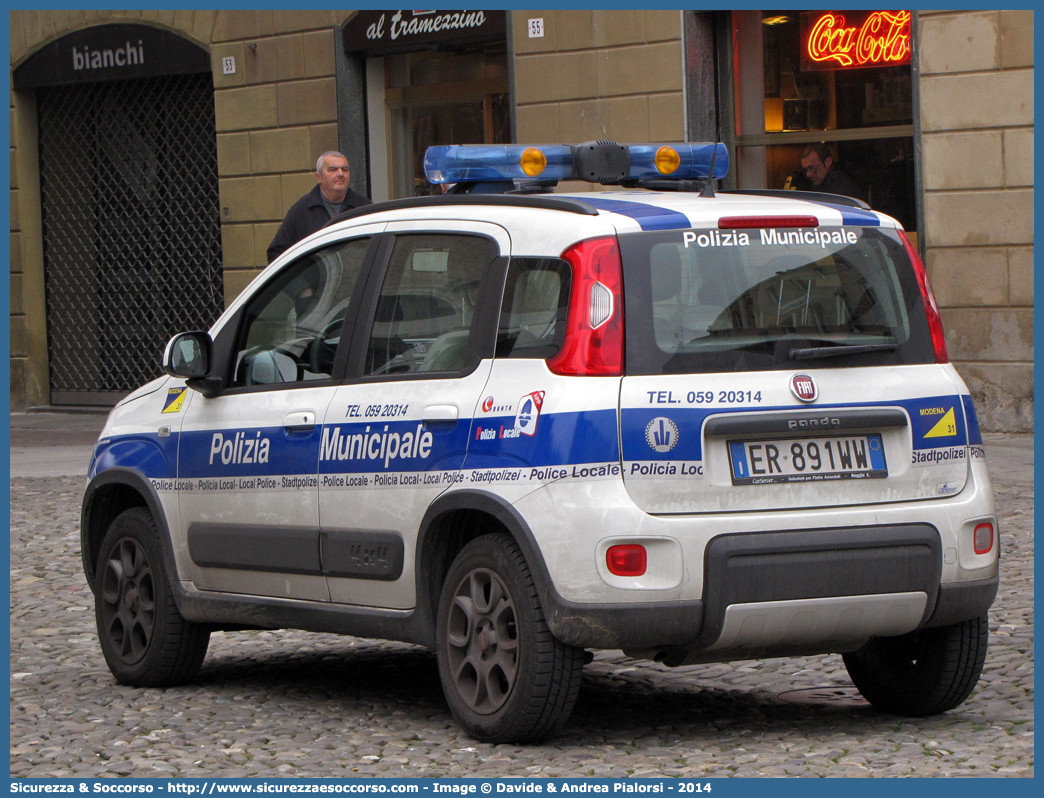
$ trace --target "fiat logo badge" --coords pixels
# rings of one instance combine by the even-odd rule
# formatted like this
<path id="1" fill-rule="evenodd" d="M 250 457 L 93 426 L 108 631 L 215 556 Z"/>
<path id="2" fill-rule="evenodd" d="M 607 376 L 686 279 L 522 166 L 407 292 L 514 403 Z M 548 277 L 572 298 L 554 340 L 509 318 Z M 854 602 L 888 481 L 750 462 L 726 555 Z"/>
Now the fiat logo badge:
<path id="1" fill-rule="evenodd" d="M 811 376 L 804 374 L 798 374 L 793 376 L 790 382 L 790 389 L 794 396 L 800 401 L 804 403 L 810 403 L 815 401 L 818 397 L 818 388 L 814 380 Z"/>

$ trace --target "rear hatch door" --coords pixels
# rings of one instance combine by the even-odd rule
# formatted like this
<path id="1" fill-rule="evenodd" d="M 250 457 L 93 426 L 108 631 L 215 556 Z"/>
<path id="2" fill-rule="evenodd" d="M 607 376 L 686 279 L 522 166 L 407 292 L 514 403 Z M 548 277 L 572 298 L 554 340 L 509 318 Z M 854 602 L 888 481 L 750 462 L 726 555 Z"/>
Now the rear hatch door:
<path id="1" fill-rule="evenodd" d="M 894 229 L 836 226 L 811 230 L 731 231 L 729 244 L 720 230 L 678 230 L 621 235 L 627 326 L 627 373 L 620 388 L 621 450 L 624 482 L 635 504 L 652 513 L 718 512 L 854 505 L 945 497 L 961 491 L 967 478 L 968 444 L 962 399 L 945 366 L 937 364 L 920 291 L 903 245 Z"/>

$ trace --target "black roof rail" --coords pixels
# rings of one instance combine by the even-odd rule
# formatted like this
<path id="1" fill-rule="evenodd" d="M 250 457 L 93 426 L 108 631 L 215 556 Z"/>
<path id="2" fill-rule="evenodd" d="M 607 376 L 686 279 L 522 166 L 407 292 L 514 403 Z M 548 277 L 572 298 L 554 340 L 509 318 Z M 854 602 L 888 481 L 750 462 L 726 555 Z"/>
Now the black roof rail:
<path id="1" fill-rule="evenodd" d="M 407 198 L 387 201 L 364 206 L 343 212 L 334 217 L 325 226 L 371 214 L 392 210 L 420 207 L 435 207 L 461 205 L 509 206 L 535 208 L 564 211 L 583 215 L 596 216 L 600 214 L 595 208 L 580 200 L 539 195 L 469 194 L 448 194 Z"/>
<path id="2" fill-rule="evenodd" d="M 719 193 L 799 199 L 843 205 L 867 210 L 871 210 L 870 206 L 865 202 L 859 199 L 842 195 L 819 192 L 778 189 L 731 189 L 718 191 Z"/>

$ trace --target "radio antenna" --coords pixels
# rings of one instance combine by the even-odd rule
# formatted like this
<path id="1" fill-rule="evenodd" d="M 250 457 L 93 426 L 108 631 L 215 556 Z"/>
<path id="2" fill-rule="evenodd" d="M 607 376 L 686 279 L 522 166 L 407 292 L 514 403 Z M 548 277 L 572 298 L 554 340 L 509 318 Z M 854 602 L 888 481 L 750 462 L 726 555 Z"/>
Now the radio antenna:
<path id="1" fill-rule="evenodd" d="M 701 190 L 699 196 L 703 198 L 714 198 L 715 194 L 714 183 L 715 185 L 714 170 L 715 162 L 717 151 L 717 140 L 714 145 L 710 162 L 709 173 L 707 180 L 705 181 Z"/>
<path id="2" fill-rule="evenodd" d="M 700 192 L 699 196 L 703 198 L 714 198 L 716 182 L 714 175 L 714 169 L 718 143 L 722 145 L 721 136 L 721 121 L 720 84 L 714 88 L 719 99 L 715 118 L 716 136 L 710 164 L 709 174 Z M 726 89 L 731 86 L 733 67 L 736 56 L 738 29 L 732 29 L 732 48 L 729 54 L 729 64 L 726 83 Z M 715 73 L 719 75 L 717 59 L 715 59 Z"/>

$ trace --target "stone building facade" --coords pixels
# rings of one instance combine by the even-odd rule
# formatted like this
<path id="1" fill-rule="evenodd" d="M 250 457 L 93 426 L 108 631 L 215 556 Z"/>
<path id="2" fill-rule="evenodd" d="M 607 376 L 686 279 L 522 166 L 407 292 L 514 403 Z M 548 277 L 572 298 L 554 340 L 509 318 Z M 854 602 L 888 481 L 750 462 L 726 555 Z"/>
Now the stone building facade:
<path id="1" fill-rule="evenodd" d="M 920 12 L 920 97 L 927 266 L 942 313 L 950 356 L 969 385 L 991 429 L 1026 431 L 1033 429 L 1034 159 L 1034 62 L 1033 11 Z"/>
<path id="2" fill-rule="evenodd" d="M 13 410 L 54 404 L 49 362 L 45 211 L 41 204 L 39 91 L 24 78 L 34 57 L 72 36 L 105 25 L 144 25 L 184 40 L 210 57 L 223 298 L 227 303 L 266 265 L 266 249 L 285 211 L 314 184 L 314 159 L 325 150 L 341 149 L 352 159 L 352 186 L 379 199 L 401 195 L 410 178 L 394 175 L 410 158 L 394 156 L 396 122 L 427 94 L 449 103 L 471 77 L 452 76 L 462 69 L 481 69 L 487 98 L 477 106 L 491 140 L 574 142 L 602 138 L 633 142 L 697 140 L 718 134 L 735 149 L 737 133 L 729 65 L 742 41 L 729 32 L 729 15 L 657 10 L 540 10 L 506 12 L 500 41 L 487 34 L 481 43 L 357 53 L 345 44 L 354 18 L 356 38 L 367 39 L 359 11 L 11 11 L 11 30 L 11 401 Z M 984 429 L 1033 430 L 1033 11 L 948 11 L 915 13 L 912 138 L 919 149 L 916 194 L 919 239 L 943 314 L 950 356 L 973 390 Z M 436 64 L 422 53 L 440 48 L 461 58 Z M 400 66 L 413 76 L 396 82 Z M 380 24 L 366 22 L 371 37 Z"/>

